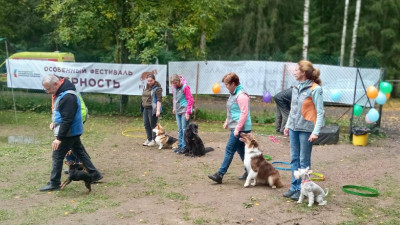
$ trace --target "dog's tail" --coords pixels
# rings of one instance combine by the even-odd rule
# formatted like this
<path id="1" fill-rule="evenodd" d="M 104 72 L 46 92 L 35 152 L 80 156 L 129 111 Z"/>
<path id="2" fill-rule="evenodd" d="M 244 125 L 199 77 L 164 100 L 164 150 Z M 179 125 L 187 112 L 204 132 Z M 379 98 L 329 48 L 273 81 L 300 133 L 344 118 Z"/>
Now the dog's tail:
<path id="1" fill-rule="evenodd" d="M 273 183 L 277 188 L 280 188 L 284 186 L 282 181 L 281 181 L 280 177 L 275 178 L 272 180 L 274 180 Z"/>
<path id="2" fill-rule="evenodd" d="M 214 148 L 208 147 L 205 148 L 205 153 L 209 152 L 214 151 Z"/>
<path id="3" fill-rule="evenodd" d="M 327 187 L 326 190 L 325 196 L 327 196 L 329 192 L 329 189 Z"/>

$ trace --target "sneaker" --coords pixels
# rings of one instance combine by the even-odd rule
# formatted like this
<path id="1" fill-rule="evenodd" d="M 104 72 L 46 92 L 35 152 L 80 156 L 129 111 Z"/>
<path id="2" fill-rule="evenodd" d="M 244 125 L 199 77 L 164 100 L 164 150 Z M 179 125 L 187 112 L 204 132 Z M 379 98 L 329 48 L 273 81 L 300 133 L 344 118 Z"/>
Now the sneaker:
<path id="1" fill-rule="evenodd" d="M 221 184 L 222 183 L 223 175 L 218 172 L 216 172 L 216 173 L 212 175 L 208 175 L 209 178 L 214 181 L 218 183 L 219 184 Z"/>
<path id="2" fill-rule="evenodd" d="M 297 191 L 289 198 L 295 201 L 298 201 L 300 196 L 300 191 Z"/>
<path id="3" fill-rule="evenodd" d="M 185 148 L 182 149 L 181 147 L 180 151 L 177 152 L 177 154 L 185 154 L 189 151 Z"/>
<path id="4" fill-rule="evenodd" d="M 294 194 L 297 192 L 289 189 L 288 191 L 283 194 L 284 197 L 289 198 Z"/>
<path id="5" fill-rule="evenodd" d="M 247 170 L 243 175 L 238 177 L 239 180 L 246 180 L 246 179 L 248 175 Z"/>
<path id="6" fill-rule="evenodd" d="M 175 153 L 180 154 L 181 151 L 183 151 L 183 149 L 179 147 L 175 150 L 174 151 Z"/>
<path id="7" fill-rule="evenodd" d="M 180 151 L 180 148 L 174 148 L 172 149 L 174 153 L 178 153 L 176 152 Z"/>
<path id="8" fill-rule="evenodd" d="M 47 185 L 43 186 L 45 187 L 40 188 L 41 193 L 42 192 L 47 191 L 59 190 L 60 189 L 60 185 L 55 185 L 50 182 L 48 182 Z"/>
<path id="9" fill-rule="evenodd" d="M 155 141 L 153 140 L 149 142 L 147 146 L 154 146 L 155 145 Z"/>
<path id="10" fill-rule="evenodd" d="M 143 146 L 148 146 L 150 142 L 151 141 L 147 140 L 143 143 Z"/>
<path id="11" fill-rule="evenodd" d="M 69 168 L 66 168 L 64 171 L 65 174 L 69 174 Z"/>

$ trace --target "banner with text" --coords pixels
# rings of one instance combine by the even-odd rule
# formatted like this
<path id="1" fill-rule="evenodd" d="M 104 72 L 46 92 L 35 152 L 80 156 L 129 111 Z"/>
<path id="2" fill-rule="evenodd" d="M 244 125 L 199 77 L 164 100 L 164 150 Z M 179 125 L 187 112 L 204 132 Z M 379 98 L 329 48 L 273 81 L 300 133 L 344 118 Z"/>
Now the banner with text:
<path id="1" fill-rule="evenodd" d="M 237 74 L 243 87 L 250 95 L 261 96 L 267 91 L 273 96 L 279 92 L 294 85 L 298 84 L 294 76 L 297 63 L 283 62 L 259 61 L 191 61 L 189 62 L 169 62 L 168 67 L 168 71 L 169 75 L 176 74 L 183 75 L 194 94 L 195 93 L 196 83 L 198 73 L 198 85 L 197 83 L 198 94 L 214 94 L 212 90 L 213 84 L 218 83 L 222 86 L 219 94 L 229 94 L 221 80 L 226 73 L 233 72 Z M 320 69 L 320 77 L 322 81 L 323 94 L 325 102 L 332 102 L 348 104 L 352 104 L 354 97 L 357 103 L 363 105 L 367 103 L 368 99 L 365 95 L 364 87 L 367 88 L 371 85 L 378 86 L 382 71 L 378 69 L 359 68 L 359 76 L 356 68 L 352 67 L 344 67 L 328 65 L 314 64 L 314 67 Z M 340 93 L 340 99 L 332 99 L 332 93 Z M 370 100 L 371 104 L 374 105 L 374 100 Z M 356 75 L 358 78 L 356 83 Z"/>
<path id="2" fill-rule="evenodd" d="M 157 81 L 163 86 L 163 96 L 167 95 L 165 86 L 167 77 L 167 65 L 149 65 L 127 64 L 91 63 L 76 63 L 58 62 L 31 60 L 15 60 L 9 59 L 7 62 L 9 68 L 7 82 L 8 87 L 16 88 L 37 89 L 44 90 L 42 83 L 42 78 L 49 74 L 53 74 L 64 77 L 69 77 L 71 81 L 76 87 L 78 92 L 90 92 L 116 94 L 129 95 L 141 95 L 143 88 L 146 84 L 146 78 L 148 74 L 154 74 Z"/>

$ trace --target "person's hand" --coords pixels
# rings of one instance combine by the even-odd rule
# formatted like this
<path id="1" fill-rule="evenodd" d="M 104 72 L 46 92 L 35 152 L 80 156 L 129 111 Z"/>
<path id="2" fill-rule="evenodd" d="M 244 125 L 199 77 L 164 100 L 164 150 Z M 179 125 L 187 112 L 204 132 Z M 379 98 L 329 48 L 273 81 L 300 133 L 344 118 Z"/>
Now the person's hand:
<path id="1" fill-rule="evenodd" d="M 54 124 L 52 123 L 51 122 L 49 126 L 50 130 L 53 130 L 54 128 Z"/>
<path id="2" fill-rule="evenodd" d="M 234 136 L 237 137 L 239 133 L 239 131 L 235 130 L 234 132 Z"/>
<path id="3" fill-rule="evenodd" d="M 53 151 L 57 150 L 59 146 L 61 143 L 61 141 L 56 139 L 52 142 L 52 149 Z"/>
<path id="4" fill-rule="evenodd" d="M 309 142 L 313 142 L 314 140 L 318 139 L 318 135 L 312 134 L 311 134 L 308 140 Z"/>
<path id="5" fill-rule="evenodd" d="M 175 114 L 175 110 L 173 109 L 172 113 L 173 111 L 173 114 Z"/>
<path id="6" fill-rule="evenodd" d="M 284 130 L 284 134 L 285 136 L 289 136 L 289 128 L 285 128 Z"/>
<path id="7" fill-rule="evenodd" d="M 188 121 L 190 118 L 190 114 L 185 113 L 187 114 L 185 114 L 186 121 Z"/>
<path id="8" fill-rule="evenodd" d="M 160 115 L 160 111 L 158 109 L 156 112 L 156 117 L 159 117 Z"/>
<path id="9" fill-rule="evenodd" d="M 226 122 L 223 124 L 223 128 L 226 129 L 227 129 L 227 125 L 228 127 L 227 122 Z"/>

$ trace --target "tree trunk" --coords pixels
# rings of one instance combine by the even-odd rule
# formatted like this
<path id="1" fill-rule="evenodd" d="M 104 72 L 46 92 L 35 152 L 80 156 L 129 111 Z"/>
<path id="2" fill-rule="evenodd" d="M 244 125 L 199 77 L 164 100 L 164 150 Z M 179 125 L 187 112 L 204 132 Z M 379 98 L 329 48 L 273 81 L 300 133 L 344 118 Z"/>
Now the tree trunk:
<path id="1" fill-rule="evenodd" d="M 121 13 L 121 25 L 120 29 L 127 28 L 129 27 L 129 17 L 127 12 L 128 12 L 129 3 L 126 1 L 122 1 L 121 3 L 120 1 Z M 128 64 L 129 62 L 129 55 L 128 50 L 126 46 L 126 40 L 124 39 L 120 39 L 120 47 L 119 45 L 120 51 L 120 55 L 121 63 L 124 64 Z M 121 95 L 120 98 L 120 113 L 122 114 L 125 110 L 127 106 L 129 100 L 129 96 L 127 95 Z"/>
<path id="2" fill-rule="evenodd" d="M 206 33 L 204 31 L 201 33 L 200 48 L 203 52 L 205 52 L 206 44 Z"/>
<path id="3" fill-rule="evenodd" d="M 343 25 L 342 33 L 341 46 L 340 63 L 340 66 L 343 66 L 344 57 L 345 47 L 346 38 L 347 22 L 347 16 L 348 10 L 349 0 L 345 0 L 344 20 Z"/>
<path id="4" fill-rule="evenodd" d="M 351 48 L 350 58 L 349 65 L 350 66 L 352 67 L 354 63 L 354 56 L 356 47 L 357 31 L 359 19 L 360 13 L 361 4 L 361 0 L 357 0 L 356 6 L 356 10 L 354 22 L 353 32 Z"/>
<path id="5" fill-rule="evenodd" d="M 309 40 L 309 8 L 310 2 L 309 0 L 305 0 L 304 7 L 304 15 L 303 22 L 304 20 L 303 29 L 303 55 L 302 53 L 303 59 L 307 59 L 308 50 Z"/>

